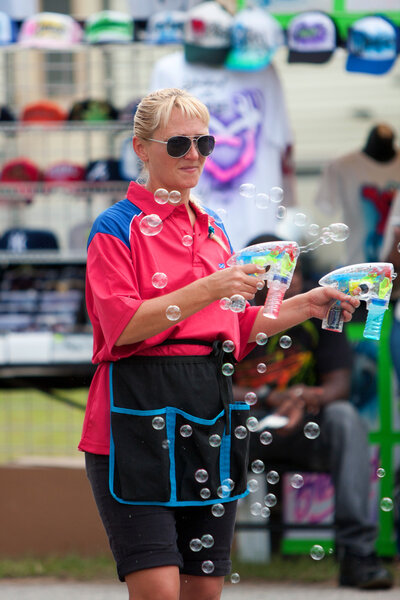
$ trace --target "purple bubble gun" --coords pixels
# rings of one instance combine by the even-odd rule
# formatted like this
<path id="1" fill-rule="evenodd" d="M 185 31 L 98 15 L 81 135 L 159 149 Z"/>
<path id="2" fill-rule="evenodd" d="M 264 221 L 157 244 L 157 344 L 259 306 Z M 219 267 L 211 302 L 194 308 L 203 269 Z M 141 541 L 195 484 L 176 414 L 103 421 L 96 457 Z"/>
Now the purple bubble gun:
<path id="1" fill-rule="evenodd" d="M 384 313 L 388 306 L 393 285 L 392 282 L 395 277 L 393 265 L 391 263 L 378 262 L 374 263 L 364 263 L 348 266 L 332 271 L 320 279 L 319 284 L 336 288 L 345 293 L 366 301 L 368 314 L 363 334 L 365 338 L 379 340 Z M 340 333 L 343 328 L 343 319 L 340 301 L 335 301 L 329 310 L 327 315 L 322 322 L 322 328 Z"/>
<path id="2" fill-rule="evenodd" d="M 264 316 L 275 319 L 278 317 L 280 308 L 286 291 L 289 288 L 300 250 L 297 242 L 291 241 L 272 241 L 253 245 L 247 247 L 232 255 L 227 262 L 229 266 L 250 264 L 254 264 L 264 267 L 269 267 L 265 274 L 259 275 L 260 279 L 266 280 L 269 289 L 263 311 Z"/>

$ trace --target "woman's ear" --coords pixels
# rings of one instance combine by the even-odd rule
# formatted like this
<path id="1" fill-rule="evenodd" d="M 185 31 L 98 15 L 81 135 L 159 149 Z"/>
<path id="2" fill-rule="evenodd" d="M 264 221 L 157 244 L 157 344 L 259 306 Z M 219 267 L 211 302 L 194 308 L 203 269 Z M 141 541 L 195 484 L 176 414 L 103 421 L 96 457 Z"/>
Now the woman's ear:
<path id="1" fill-rule="evenodd" d="M 135 152 L 139 158 L 143 163 L 147 163 L 148 159 L 147 145 L 144 140 L 136 136 L 134 136 L 132 141 L 133 143 L 133 148 Z"/>

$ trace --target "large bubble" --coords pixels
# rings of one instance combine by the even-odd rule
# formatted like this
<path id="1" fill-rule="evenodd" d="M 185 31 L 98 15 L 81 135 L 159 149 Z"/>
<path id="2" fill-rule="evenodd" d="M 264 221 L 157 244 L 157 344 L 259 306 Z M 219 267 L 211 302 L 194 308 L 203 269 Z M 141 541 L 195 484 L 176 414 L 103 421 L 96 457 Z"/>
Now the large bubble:
<path id="1" fill-rule="evenodd" d="M 154 197 L 155 201 L 159 204 L 166 204 L 168 201 L 169 192 L 166 189 L 162 188 L 158 188 L 154 193 Z"/>
<path id="2" fill-rule="evenodd" d="M 256 188 L 254 184 L 250 183 L 244 183 L 240 186 L 239 190 L 239 194 L 243 197 L 248 198 L 252 198 L 255 196 L 256 192 Z"/>
<path id="3" fill-rule="evenodd" d="M 283 189 L 277 186 L 275 186 L 270 189 L 270 191 L 269 195 L 271 202 L 278 204 L 283 200 L 284 192 L 283 194 Z"/>
<path id="4" fill-rule="evenodd" d="M 139 226 L 140 230 L 144 235 L 149 236 L 153 236 L 158 234 L 162 231 L 163 223 L 160 217 L 156 214 L 151 214 L 143 217 L 140 222 Z"/>
<path id="5" fill-rule="evenodd" d="M 168 282 L 168 278 L 166 274 L 161 272 L 157 272 L 153 274 L 152 279 L 152 284 L 154 288 L 160 289 L 165 288 Z"/>
<path id="6" fill-rule="evenodd" d="M 349 228 L 346 224 L 342 223 L 334 223 L 329 225 L 329 229 L 331 233 L 331 237 L 334 241 L 341 242 L 346 240 L 349 236 L 350 232 Z"/>

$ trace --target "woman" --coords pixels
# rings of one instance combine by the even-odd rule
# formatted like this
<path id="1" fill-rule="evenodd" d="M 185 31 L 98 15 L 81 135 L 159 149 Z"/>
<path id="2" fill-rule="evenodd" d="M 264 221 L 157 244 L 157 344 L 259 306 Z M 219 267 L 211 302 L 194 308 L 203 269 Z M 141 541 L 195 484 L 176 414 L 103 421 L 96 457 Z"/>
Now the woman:
<path id="1" fill-rule="evenodd" d="M 131 181 L 126 198 L 99 215 L 89 236 L 87 270 L 87 304 L 94 331 L 94 362 L 99 364 L 90 389 L 80 449 L 85 451 L 88 475 L 116 562 L 119 578 L 127 583 L 130 600 L 218 599 L 231 564 L 229 558 L 233 533 L 237 498 L 246 494 L 248 405 L 232 401 L 230 375 L 232 363 L 249 353 L 259 331 L 271 335 L 312 316 L 323 318 L 333 298 L 341 300 L 346 321 L 359 302 L 329 288 L 320 288 L 284 302 L 278 320 L 265 319 L 258 308 L 247 305 L 243 311 L 235 312 L 219 301 L 237 294 L 250 301 L 257 290 L 257 275 L 265 271 L 253 265 L 225 267 L 231 252 L 228 239 L 220 222 L 197 205 L 190 193 L 199 180 L 206 158 L 214 148 L 214 139 L 208 134 L 208 111 L 201 102 L 179 89 L 162 89 L 142 99 L 135 114 L 133 146 L 148 175 L 145 187 Z M 229 340 L 231 348 L 221 347 L 222 342 Z"/>

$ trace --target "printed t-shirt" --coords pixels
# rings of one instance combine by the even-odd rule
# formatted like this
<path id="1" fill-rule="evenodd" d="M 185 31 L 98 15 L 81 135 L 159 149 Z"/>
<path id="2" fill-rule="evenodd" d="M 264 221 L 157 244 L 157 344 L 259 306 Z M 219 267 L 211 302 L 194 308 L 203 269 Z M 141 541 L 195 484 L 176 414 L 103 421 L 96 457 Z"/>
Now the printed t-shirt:
<path id="1" fill-rule="evenodd" d="M 202 355 L 210 353 L 210 347 L 185 345 L 157 346 L 167 339 L 193 338 L 210 342 L 229 339 L 235 343 L 235 360 L 240 360 L 255 346 L 247 342 L 259 308 L 248 305 L 241 314 L 222 309 L 218 300 L 177 324 L 173 324 L 164 331 L 141 342 L 117 347 L 115 343 L 143 301 L 166 294 L 225 267 L 231 252 L 228 238 L 220 221 L 216 221 L 213 214 L 203 213 L 193 204 L 197 219 L 192 229 L 185 205 L 158 204 L 151 193 L 137 183 L 131 182 L 125 199 L 104 211 L 96 220 L 89 236 L 86 287 L 86 300 L 88 313 L 93 326 L 93 362 L 98 365 L 90 389 L 82 436 L 79 449 L 107 455 L 109 447 L 110 416 L 108 370 L 109 362 L 137 354 L 154 356 L 173 355 Z M 162 229 L 157 235 L 144 235 L 142 219 L 157 214 L 162 222 Z M 167 275 L 167 285 L 162 288 L 155 288 L 151 281 L 155 272 Z M 226 250 L 218 243 L 210 238 L 210 226 L 226 246 Z M 185 245 L 181 240 L 190 234 L 193 239 L 192 245 Z"/>

